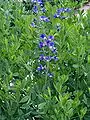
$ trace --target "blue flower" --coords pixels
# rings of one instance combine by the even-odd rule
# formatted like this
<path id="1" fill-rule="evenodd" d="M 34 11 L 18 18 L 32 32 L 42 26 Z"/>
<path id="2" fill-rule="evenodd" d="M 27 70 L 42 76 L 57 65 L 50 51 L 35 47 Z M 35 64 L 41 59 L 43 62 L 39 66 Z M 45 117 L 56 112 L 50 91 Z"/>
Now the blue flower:
<path id="1" fill-rule="evenodd" d="M 45 42 L 46 44 L 47 47 L 51 41 L 47 39 Z"/>
<path id="2" fill-rule="evenodd" d="M 46 12 L 46 10 L 44 7 L 42 8 L 41 9 L 42 12 Z"/>
<path id="3" fill-rule="evenodd" d="M 56 43 L 49 41 L 51 40 L 46 40 L 45 43 L 46 47 L 47 46 L 52 50 L 55 44 Z"/>
<path id="4" fill-rule="evenodd" d="M 72 10 L 69 8 L 65 8 L 64 12 L 65 11 L 66 12 L 70 12 Z"/>
<path id="5" fill-rule="evenodd" d="M 38 1 L 36 0 L 31 0 L 31 2 L 36 3 Z"/>
<path id="6" fill-rule="evenodd" d="M 39 60 L 44 61 L 42 60 L 48 61 L 52 60 L 52 57 L 50 56 L 45 56 L 42 54 L 41 56 L 40 54 Z"/>
<path id="7" fill-rule="evenodd" d="M 58 50 L 54 47 L 50 50 L 54 53 L 58 52 L 56 51 Z"/>
<path id="8" fill-rule="evenodd" d="M 56 14 L 54 14 L 54 18 L 59 18 L 59 17 L 63 19 L 67 17 L 61 16 L 61 13 L 68 12 L 72 11 L 71 10 L 70 8 L 61 8 L 57 10 Z"/>
<path id="9" fill-rule="evenodd" d="M 58 18 L 60 15 L 61 14 L 56 14 L 58 13 L 54 14 L 54 18 Z"/>
<path id="10" fill-rule="evenodd" d="M 59 14 L 63 12 L 70 12 L 72 10 L 69 8 L 61 8 L 57 10 L 58 15 Z"/>
<path id="11" fill-rule="evenodd" d="M 36 27 L 35 23 L 33 21 L 30 25 L 33 27 Z"/>
<path id="12" fill-rule="evenodd" d="M 40 64 L 37 69 L 39 71 L 41 71 L 45 68 Z"/>
<path id="13" fill-rule="evenodd" d="M 48 45 L 49 48 L 52 52 L 55 48 L 54 45 L 56 44 L 54 42 L 50 42 Z"/>
<path id="14" fill-rule="evenodd" d="M 40 19 L 41 21 L 50 22 L 49 18 L 45 16 L 40 16 Z"/>
<path id="15" fill-rule="evenodd" d="M 57 10 L 58 15 L 59 14 L 65 11 L 65 9 L 63 8 L 61 8 Z"/>
<path id="16" fill-rule="evenodd" d="M 43 42 L 39 42 L 39 46 L 40 48 L 44 47 L 44 43 Z"/>
<path id="17" fill-rule="evenodd" d="M 51 58 L 56 61 L 59 59 L 57 58 L 59 57 L 55 56 Z"/>
<path id="18" fill-rule="evenodd" d="M 50 40 L 54 40 L 54 36 L 48 36 L 49 41 Z"/>
<path id="19" fill-rule="evenodd" d="M 40 55 L 39 60 L 42 60 L 40 61 L 44 60 L 44 55 L 42 55 L 44 54 Z"/>
<path id="20" fill-rule="evenodd" d="M 52 73 L 48 73 L 48 75 L 50 78 L 54 76 L 53 75 Z"/>
<path id="21" fill-rule="evenodd" d="M 47 18 L 44 19 L 45 22 L 49 22 L 50 20 Z"/>
<path id="22" fill-rule="evenodd" d="M 38 7 L 36 6 L 33 7 L 33 12 L 36 13 L 38 13 Z"/>
<path id="23" fill-rule="evenodd" d="M 53 58 L 49 56 L 45 56 L 44 60 L 47 61 L 49 61 Z"/>
<path id="24" fill-rule="evenodd" d="M 41 7 L 43 4 L 42 0 L 37 0 L 37 2 Z"/>
<path id="25" fill-rule="evenodd" d="M 42 0 L 37 0 L 38 3 L 43 3 Z"/>
<path id="26" fill-rule="evenodd" d="M 49 47 L 54 47 L 55 43 L 54 45 L 54 42 L 49 42 Z"/>
<path id="27" fill-rule="evenodd" d="M 40 37 L 40 38 L 45 40 L 46 39 L 46 35 L 45 34 L 41 34 Z"/>
<path id="28" fill-rule="evenodd" d="M 41 0 L 31 0 L 32 3 L 37 3 L 41 6 L 43 6 L 43 1 Z"/>

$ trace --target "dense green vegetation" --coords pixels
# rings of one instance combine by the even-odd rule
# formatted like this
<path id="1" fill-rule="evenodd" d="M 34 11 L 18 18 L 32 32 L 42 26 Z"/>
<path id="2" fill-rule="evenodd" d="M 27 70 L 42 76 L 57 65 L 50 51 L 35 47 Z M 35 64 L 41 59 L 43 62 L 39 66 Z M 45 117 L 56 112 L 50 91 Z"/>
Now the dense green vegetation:
<path id="1" fill-rule="evenodd" d="M 77 2 L 69 0 L 47 0 L 43 2 L 39 1 L 35 2 L 31 1 L 23 2 L 19 2 L 16 0 L 0 0 L 0 120 L 90 120 L 90 11 L 85 12 L 74 9 L 77 8 L 85 1 Z"/>

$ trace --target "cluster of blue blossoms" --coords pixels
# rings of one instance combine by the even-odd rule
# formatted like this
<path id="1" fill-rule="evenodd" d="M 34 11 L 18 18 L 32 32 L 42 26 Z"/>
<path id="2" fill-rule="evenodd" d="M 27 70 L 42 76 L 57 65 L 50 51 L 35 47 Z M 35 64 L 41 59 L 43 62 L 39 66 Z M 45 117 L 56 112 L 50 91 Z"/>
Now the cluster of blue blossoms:
<path id="1" fill-rule="evenodd" d="M 34 3 L 33 12 L 37 14 L 39 10 L 38 11 L 38 7 L 41 7 L 40 11 L 41 10 L 43 12 L 45 12 L 45 8 L 42 6 L 44 5 L 42 0 L 33 0 L 30 2 Z"/>
<path id="2" fill-rule="evenodd" d="M 61 14 L 66 12 L 70 12 L 72 10 L 69 8 L 62 8 L 58 9 L 54 15 L 54 18 L 64 18 L 66 17 L 61 15 Z"/>
<path id="3" fill-rule="evenodd" d="M 46 34 L 41 34 L 40 37 L 40 39 L 42 39 L 39 43 L 39 48 L 42 50 L 40 51 L 44 50 L 44 55 L 43 53 L 41 54 L 40 55 L 38 59 L 39 63 L 39 67 L 38 65 L 37 70 L 38 71 L 42 72 L 41 71 L 49 69 L 47 66 L 47 62 L 53 62 L 51 61 L 56 62 L 58 59 L 57 54 L 57 50 L 55 46 L 54 38 L 55 37 L 51 35 L 49 36 L 44 35 Z M 31 0 L 32 3 L 34 3 L 33 12 L 33 13 L 38 14 L 39 10 L 43 12 L 47 12 L 46 11 L 44 7 L 44 4 L 42 0 Z M 57 10 L 53 17 L 56 18 L 65 18 L 65 16 L 62 16 L 62 13 L 70 12 L 72 10 L 69 8 L 61 8 Z M 47 16 L 41 15 L 43 16 L 39 16 L 39 20 L 43 22 L 50 22 L 50 20 Z M 33 22 L 31 24 L 32 27 L 37 27 L 36 25 L 37 21 L 36 23 L 37 20 L 33 20 Z M 49 77 L 52 77 L 52 72 L 51 74 L 49 70 L 47 74 Z"/>
<path id="4" fill-rule="evenodd" d="M 45 49 L 45 47 L 49 48 L 49 50 L 55 55 L 53 56 L 46 56 L 43 54 L 42 53 L 39 57 L 39 61 L 43 61 L 46 62 L 44 61 L 48 62 L 53 61 L 51 60 L 56 61 L 58 60 L 58 57 L 56 56 L 57 50 L 55 46 L 55 44 L 53 40 L 54 40 L 54 36 L 48 36 L 48 38 L 45 34 L 41 34 L 40 37 L 43 41 L 39 42 L 39 47 L 41 50 L 44 46 Z M 40 64 L 37 69 L 39 71 L 43 70 L 44 69 L 46 68 L 41 64 Z"/>
<path id="5" fill-rule="evenodd" d="M 56 51 L 54 40 L 53 42 L 54 38 L 54 36 L 48 36 L 47 38 L 45 34 L 41 34 L 40 37 L 40 38 L 44 40 L 44 41 L 39 43 L 39 47 L 41 48 L 46 46 L 54 53 L 56 53 L 57 49 Z"/>
<path id="6" fill-rule="evenodd" d="M 39 10 L 42 11 L 43 13 L 47 11 L 46 10 L 44 7 L 44 4 L 42 0 L 33 0 L 30 2 L 34 3 L 33 10 L 32 9 L 33 13 L 38 14 Z M 44 16 L 40 16 L 39 19 L 40 21 L 49 22 L 50 21 L 48 17 Z M 32 22 L 31 25 L 32 27 L 36 27 L 36 26 L 35 22 Z M 39 8 L 40 8 L 41 9 L 39 9 Z"/>
<path id="7" fill-rule="evenodd" d="M 68 18 L 66 16 L 62 16 L 62 13 L 66 13 L 71 11 L 71 9 L 69 8 L 61 8 L 57 10 L 53 17 L 55 18 L 59 18 L 63 19 Z M 50 19 L 47 17 L 43 15 L 44 16 L 39 16 L 39 20 L 45 22 L 50 22 Z M 38 13 L 38 7 L 35 5 L 33 8 L 33 12 L 36 13 Z M 38 2 L 38 4 L 42 5 L 44 3 L 42 2 L 41 1 L 41 0 L 40 1 L 40 3 L 39 0 L 35 0 L 35 2 Z M 31 25 L 32 27 L 36 27 L 36 26 L 35 22 L 32 22 Z M 44 13 L 45 11 L 45 10 L 43 6 L 42 9 Z"/>

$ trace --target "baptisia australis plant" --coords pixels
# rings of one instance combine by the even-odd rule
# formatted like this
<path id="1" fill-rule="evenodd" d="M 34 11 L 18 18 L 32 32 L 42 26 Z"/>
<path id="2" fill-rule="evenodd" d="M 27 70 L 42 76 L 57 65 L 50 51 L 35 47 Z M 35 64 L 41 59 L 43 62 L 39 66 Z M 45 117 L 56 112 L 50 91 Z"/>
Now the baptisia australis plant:
<path id="1" fill-rule="evenodd" d="M 55 61 L 55 63 L 58 59 L 57 55 L 55 54 L 57 54 L 57 50 L 55 46 L 54 40 L 54 36 L 50 35 L 51 36 L 46 36 L 45 34 L 41 34 L 40 37 L 40 38 L 43 40 L 39 42 L 39 48 L 44 50 L 44 53 L 40 55 L 38 60 L 39 60 L 40 63 L 37 69 L 39 71 L 43 71 L 41 70 L 47 69 L 47 65 L 46 67 L 48 61 L 49 62 Z M 52 74 L 50 73 L 47 74 L 50 76 L 52 76 Z M 44 63 L 44 67 L 43 64 L 41 64 L 42 60 Z M 46 62 L 46 66 L 45 64 Z M 45 54 L 46 53 L 48 54 Z"/>

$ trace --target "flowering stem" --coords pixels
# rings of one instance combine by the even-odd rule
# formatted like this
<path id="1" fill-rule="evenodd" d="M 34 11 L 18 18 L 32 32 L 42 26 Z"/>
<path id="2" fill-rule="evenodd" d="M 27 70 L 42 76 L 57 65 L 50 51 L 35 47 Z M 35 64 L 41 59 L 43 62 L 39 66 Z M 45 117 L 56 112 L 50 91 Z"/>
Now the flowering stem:
<path id="1" fill-rule="evenodd" d="M 45 89 L 47 85 L 48 74 L 49 68 L 49 60 L 47 63 L 46 74 L 45 85 Z"/>

